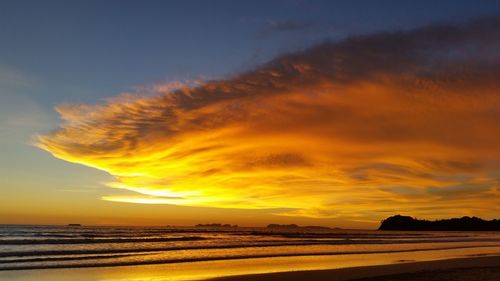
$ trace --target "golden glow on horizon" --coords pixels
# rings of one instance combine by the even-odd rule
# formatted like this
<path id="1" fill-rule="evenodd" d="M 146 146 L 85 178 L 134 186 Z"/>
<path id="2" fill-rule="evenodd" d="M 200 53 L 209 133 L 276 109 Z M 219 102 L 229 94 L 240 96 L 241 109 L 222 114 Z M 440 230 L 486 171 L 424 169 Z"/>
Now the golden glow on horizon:
<path id="1" fill-rule="evenodd" d="M 153 97 L 120 96 L 102 105 L 65 105 L 57 108 L 64 121 L 59 131 L 39 138 L 38 146 L 59 158 L 103 170 L 116 177 L 116 181 L 108 184 L 112 188 L 130 191 L 132 195 L 108 195 L 101 199 L 121 202 L 249 209 L 271 209 L 274 214 L 297 216 L 347 218 L 362 220 L 378 218 L 401 212 L 424 217 L 439 212 L 441 216 L 499 214 L 500 122 L 500 90 L 497 68 L 477 62 L 470 64 L 462 56 L 429 62 L 413 58 L 423 54 L 415 47 L 399 54 L 393 54 L 390 46 L 376 57 L 355 48 L 371 42 L 369 37 L 344 50 L 336 44 L 312 49 L 295 57 L 283 57 L 279 61 L 230 80 L 209 82 L 195 87 L 181 87 L 177 90 L 159 84 Z M 448 45 L 426 38 L 429 55 L 436 50 L 455 48 L 461 41 Z M 316 55 L 330 52 L 327 61 L 318 60 Z M 390 64 L 382 55 L 395 55 Z M 461 43 L 471 43 L 466 33 Z M 418 36 L 410 32 L 407 37 Z"/>

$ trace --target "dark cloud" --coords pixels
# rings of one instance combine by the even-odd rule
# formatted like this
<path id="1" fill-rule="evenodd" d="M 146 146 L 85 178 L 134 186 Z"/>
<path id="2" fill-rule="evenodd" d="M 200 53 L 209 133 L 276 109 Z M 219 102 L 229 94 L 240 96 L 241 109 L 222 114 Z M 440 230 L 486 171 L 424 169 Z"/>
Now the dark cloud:
<path id="1" fill-rule="evenodd" d="M 466 182 L 456 185 L 452 185 L 443 187 L 437 187 L 431 186 L 426 188 L 427 192 L 434 195 L 438 195 L 445 199 L 450 199 L 454 197 L 458 197 L 462 198 L 467 197 L 481 197 L 490 191 L 494 190 L 498 184 L 493 181 L 486 182 L 474 182 L 470 183 Z"/>

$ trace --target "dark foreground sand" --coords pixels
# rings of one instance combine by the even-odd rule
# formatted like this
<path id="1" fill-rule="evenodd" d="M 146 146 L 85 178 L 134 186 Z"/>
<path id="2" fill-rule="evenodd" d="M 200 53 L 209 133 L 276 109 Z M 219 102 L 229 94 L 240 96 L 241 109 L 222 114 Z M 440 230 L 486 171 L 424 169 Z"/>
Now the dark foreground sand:
<path id="1" fill-rule="evenodd" d="M 450 280 L 463 281 L 485 281 L 487 280 L 496 281 L 500 280 L 500 267 L 486 267 L 482 268 L 473 268 L 449 270 L 437 271 L 431 271 L 416 273 L 399 274 L 393 275 L 370 278 L 358 279 L 354 281 L 391 281 L 389 280 L 398 281 L 446 281 Z"/>
<path id="2" fill-rule="evenodd" d="M 444 260 L 421 262 L 403 262 L 399 264 L 395 264 L 378 266 L 371 266 L 326 270 L 302 271 L 297 271 L 250 275 L 232 276 L 210 279 L 212 281 L 271 281 L 286 280 L 309 281 L 339 281 L 343 280 L 370 281 L 468 281 L 500 281 L 500 256 L 490 256 L 488 257 L 476 257 Z"/>

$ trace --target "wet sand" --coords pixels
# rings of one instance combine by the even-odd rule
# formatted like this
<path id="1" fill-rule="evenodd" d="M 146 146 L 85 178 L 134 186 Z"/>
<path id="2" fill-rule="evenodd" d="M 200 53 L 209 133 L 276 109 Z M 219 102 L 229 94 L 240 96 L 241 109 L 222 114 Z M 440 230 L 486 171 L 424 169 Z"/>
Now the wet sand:
<path id="1" fill-rule="evenodd" d="M 311 280 L 320 281 L 345 281 L 349 280 L 364 281 L 443 281 L 447 280 L 460 281 L 490 281 L 500 280 L 500 256 L 490 256 L 486 257 L 474 257 L 433 261 L 419 262 L 402 262 L 397 264 L 374 266 L 369 266 L 324 270 L 300 271 L 280 272 L 274 273 L 231 276 L 209 279 L 207 280 L 216 281 L 273 281 L 284 280 L 307 281 Z"/>
<path id="2" fill-rule="evenodd" d="M 0 280 L 17 281 L 135 281 L 155 280 L 184 281 L 188 280 L 249 281 L 302 280 L 306 281 L 317 280 L 356 280 L 364 278 L 375 278 L 362 281 L 403 280 L 409 281 L 440 280 L 477 281 L 492 280 L 499 280 L 498 273 L 500 266 L 500 249 L 496 247 L 486 248 L 473 248 L 393 253 L 352 255 L 314 256 L 244 259 L 147 265 L 86 268 L 41 269 L 29 270 L 14 270 L 0 271 Z M 429 276 L 442 278 L 429 280 Z"/>

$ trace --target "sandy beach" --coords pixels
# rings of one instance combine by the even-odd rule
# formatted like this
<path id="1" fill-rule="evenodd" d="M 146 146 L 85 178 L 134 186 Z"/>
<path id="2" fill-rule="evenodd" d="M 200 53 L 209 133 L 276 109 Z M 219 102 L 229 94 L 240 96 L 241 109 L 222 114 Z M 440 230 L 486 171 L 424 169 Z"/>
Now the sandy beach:
<path id="1" fill-rule="evenodd" d="M 421 262 L 413 262 L 397 264 L 374 266 L 368 266 L 326 270 L 299 271 L 233 276 L 209 279 L 212 281 L 268 281 L 287 280 L 344 281 L 350 280 L 363 281 L 385 281 L 389 280 L 400 281 L 442 281 L 446 280 L 463 281 L 473 281 L 500 280 L 500 256 L 489 256 L 487 257 L 476 257 L 433 261 Z"/>
<path id="2" fill-rule="evenodd" d="M 485 248 L 428 251 L 407 253 L 352 255 L 264 258 L 226 260 L 164 264 L 84 268 L 39 269 L 29 270 L 14 270 L 0 271 L 0 280 L 19 281 L 67 281 L 69 276 L 71 281 L 136 281 L 153 280 L 157 281 L 174 280 L 251 281 L 300 280 L 357 280 L 361 279 L 366 281 L 399 280 L 415 281 L 434 280 L 457 280 L 461 281 L 490 280 L 499 280 L 498 275 L 500 271 L 500 253 L 496 246 L 490 249 Z"/>

